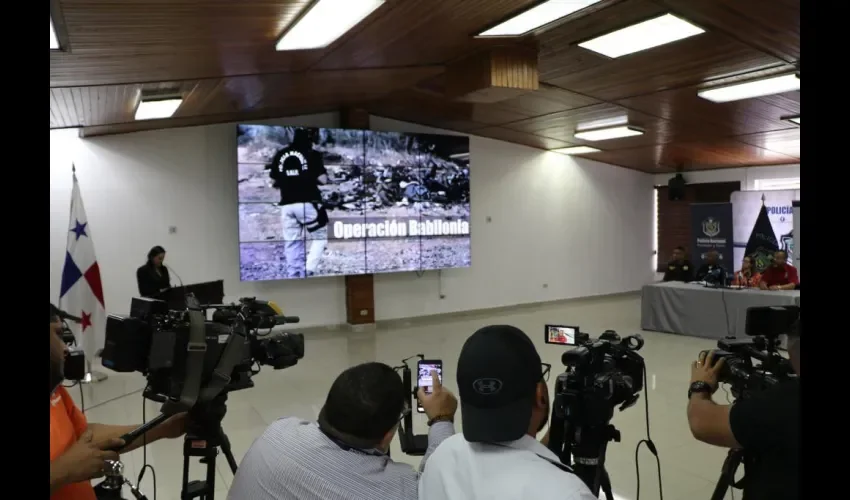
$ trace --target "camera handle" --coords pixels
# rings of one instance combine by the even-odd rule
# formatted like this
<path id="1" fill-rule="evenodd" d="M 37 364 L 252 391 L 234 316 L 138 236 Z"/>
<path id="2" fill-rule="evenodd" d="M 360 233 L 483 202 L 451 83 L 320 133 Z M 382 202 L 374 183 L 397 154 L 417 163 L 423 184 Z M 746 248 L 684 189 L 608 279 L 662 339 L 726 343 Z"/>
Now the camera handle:
<path id="1" fill-rule="evenodd" d="M 415 456 L 423 456 L 427 450 L 428 444 L 428 435 L 414 435 L 413 426 L 413 411 L 414 406 L 413 401 L 417 387 L 413 387 L 412 376 L 412 372 L 407 362 L 415 358 L 424 359 L 424 354 L 417 354 L 402 360 L 402 365 L 395 367 L 395 371 L 401 371 L 402 379 L 405 392 L 407 396 L 405 412 L 400 425 L 399 434 L 399 441 L 403 452 L 408 455 Z"/>

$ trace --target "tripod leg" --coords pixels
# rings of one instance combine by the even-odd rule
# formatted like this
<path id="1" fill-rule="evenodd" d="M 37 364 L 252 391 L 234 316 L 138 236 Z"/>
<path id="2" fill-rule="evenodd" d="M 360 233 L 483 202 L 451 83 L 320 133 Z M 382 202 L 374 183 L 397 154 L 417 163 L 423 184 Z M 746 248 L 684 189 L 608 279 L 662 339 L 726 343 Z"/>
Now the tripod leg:
<path id="1" fill-rule="evenodd" d="M 183 467 L 181 495 L 181 499 L 185 499 L 188 498 L 189 492 L 188 486 L 189 484 L 189 456 L 185 452 L 185 443 L 184 446 Z"/>
<path id="2" fill-rule="evenodd" d="M 603 465 L 601 468 L 600 486 L 602 491 L 605 495 L 606 500 L 614 500 L 614 496 L 612 490 L 609 474 Z"/>
<path id="3" fill-rule="evenodd" d="M 232 473 L 235 475 L 237 468 L 237 464 L 235 459 L 232 453 L 230 442 L 228 436 L 224 432 L 221 427 L 219 431 L 220 437 L 220 445 L 221 449 L 230 468 Z"/>
<path id="4" fill-rule="evenodd" d="M 722 466 L 720 478 L 719 478 L 710 500 L 724 500 L 729 488 L 735 484 L 735 475 L 738 467 L 743 457 L 739 450 L 730 450 Z"/>

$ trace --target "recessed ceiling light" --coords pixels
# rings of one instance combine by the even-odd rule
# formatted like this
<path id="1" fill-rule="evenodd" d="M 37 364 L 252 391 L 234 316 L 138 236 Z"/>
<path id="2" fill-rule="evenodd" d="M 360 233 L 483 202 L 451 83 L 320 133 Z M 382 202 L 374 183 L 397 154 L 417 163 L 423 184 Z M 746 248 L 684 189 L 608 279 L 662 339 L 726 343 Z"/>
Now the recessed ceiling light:
<path id="1" fill-rule="evenodd" d="M 730 85 L 704 90 L 698 91 L 698 95 L 703 98 L 711 101 L 720 103 L 752 98 L 800 90 L 800 80 L 794 73 L 785 75 Z"/>
<path id="2" fill-rule="evenodd" d="M 597 3 L 602 0 L 548 0 L 521 13 L 499 24 L 480 33 L 478 37 L 495 37 L 520 36 L 560 19 L 591 5 Z"/>
<path id="3" fill-rule="evenodd" d="M 276 45 L 277 51 L 316 49 L 326 47 L 347 32 L 383 4 L 386 0 L 318 0 L 312 7 L 285 32 Z"/>
<path id="4" fill-rule="evenodd" d="M 50 50 L 56 50 L 60 49 L 60 46 L 58 40 L 53 23 L 51 17 L 50 22 Z"/>
<path id="5" fill-rule="evenodd" d="M 631 126 L 620 126 L 616 127 L 603 128 L 592 130 L 577 131 L 574 135 L 575 138 L 587 141 L 599 141 L 643 135 L 645 133 L 641 129 Z"/>
<path id="6" fill-rule="evenodd" d="M 601 151 L 598 149 L 586 146 L 576 146 L 574 147 L 570 147 L 562 148 L 551 150 L 553 152 L 562 154 L 567 155 L 575 155 L 596 153 Z"/>
<path id="7" fill-rule="evenodd" d="M 706 31 L 670 13 L 662 16 L 627 27 L 578 44 L 580 47 L 614 58 L 656 47 L 694 36 Z"/>
<path id="8" fill-rule="evenodd" d="M 182 99 L 161 99 L 159 100 L 144 100 L 140 102 L 136 110 L 135 117 L 136 120 L 156 119 L 168 118 L 173 115 L 182 103 Z"/>

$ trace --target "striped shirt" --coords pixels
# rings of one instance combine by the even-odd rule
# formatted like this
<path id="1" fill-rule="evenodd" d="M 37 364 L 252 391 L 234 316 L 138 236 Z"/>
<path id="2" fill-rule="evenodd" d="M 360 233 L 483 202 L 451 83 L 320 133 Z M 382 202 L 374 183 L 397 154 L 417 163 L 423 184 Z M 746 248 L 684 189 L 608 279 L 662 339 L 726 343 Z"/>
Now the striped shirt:
<path id="1" fill-rule="evenodd" d="M 291 417 L 277 420 L 253 443 L 240 464 L 229 491 L 228 500 L 402 500 L 418 498 L 418 480 L 427 460 L 440 443 L 455 433 L 452 423 L 438 422 L 431 426 L 428 438 L 428 448 L 417 471 L 407 464 L 395 462 L 387 456 L 374 451 L 345 450 L 320 431 L 318 424 Z"/>

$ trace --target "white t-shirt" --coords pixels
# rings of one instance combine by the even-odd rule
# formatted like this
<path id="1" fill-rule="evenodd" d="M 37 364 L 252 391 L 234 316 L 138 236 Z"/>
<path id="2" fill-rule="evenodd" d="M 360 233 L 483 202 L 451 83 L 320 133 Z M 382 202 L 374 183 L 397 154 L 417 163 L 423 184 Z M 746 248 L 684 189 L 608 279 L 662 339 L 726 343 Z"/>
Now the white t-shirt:
<path id="1" fill-rule="evenodd" d="M 540 500 L 596 500 L 586 485 L 577 476 L 558 467 L 552 462 L 559 463 L 557 456 L 531 436 L 524 436 L 517 441 L 496 445 L 466 442 L 462 434 L 457 434 L 442 442 L 430 458 L 419 483 L 419 500 L 511 500 L 527 499 Z"/>

